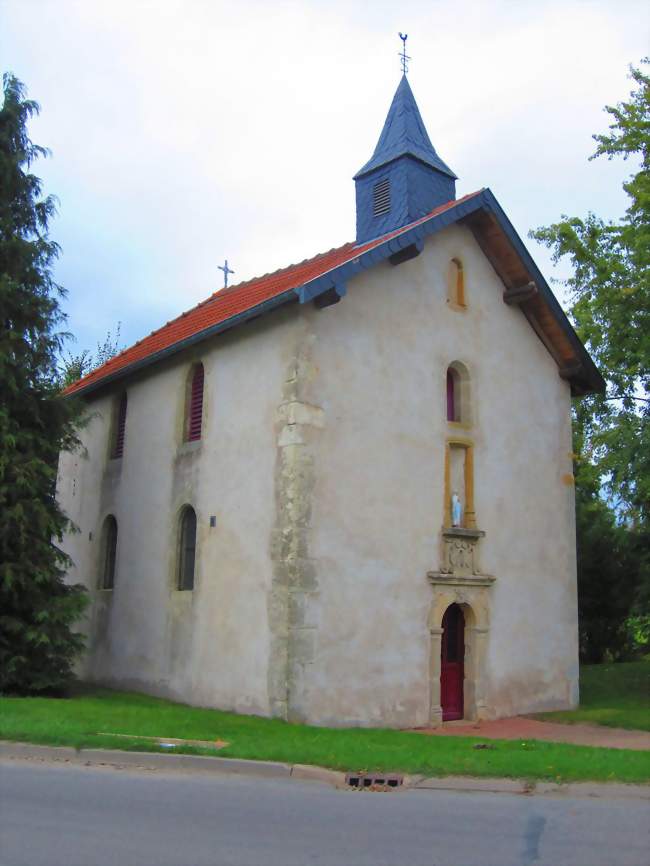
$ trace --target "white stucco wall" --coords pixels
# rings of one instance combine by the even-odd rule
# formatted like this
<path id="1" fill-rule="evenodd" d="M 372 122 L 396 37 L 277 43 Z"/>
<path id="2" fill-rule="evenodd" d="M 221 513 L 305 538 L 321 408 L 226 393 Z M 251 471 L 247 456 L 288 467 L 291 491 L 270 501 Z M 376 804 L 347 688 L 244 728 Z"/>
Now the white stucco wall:
<path id="1" fill-rule="evenodd" d="M 482 570 L 497 577 L 489 592 L 490 629 L 486 645 L 486 694 L 490 715 L 501 715 L 572 705 L 577 697 L 577 620 L 573 499 L 568 385 L 519 309 L 502 303 L 502 285 L 467 229 L 453 226 L 426 241 L 422 255 L 396 267 L 384 262 L 350 281 L 342 302 L 322 310 L 298 305 L 269 315 L 127 380 L 128 410 L 124 458 L 108 460 L 109 415 L 117 390 L 89 401 L 93 416 L 83 435 L 86 455 L 62 455 L 58 496 L 81 532 L 65 540 L 76 566 L 69 575 L 91 589 L 90 648 L 83 673 L 88 678 L 242 712 L 283 713 L 315 723 L 417 726 L 429 723 L 429 616 L 433 593 L 425 575 L 440 567 L 440 530 L 443 525 L 445 440 L 459 431 L 474 442 L 476 519 L 486 536 L 480 543 Z M 178 513 L 185 503 L 195 507 L 199 524 L 195 591 L 175 591 Z M 201 445 L 181 445 L 186 376 L 196 359 L 205 367 L 204 427 Z M 461 431 L 446 422 L 446 369 L 456 359 L 470 371 L 472 424 Z M 102 521 L 111 512 L 119 524 L 117 573 L 113 592 L 98 590 Z M 463 261 L 468 308 L 452 311 L 446 301 L 448 263 L 453 256 Z"/>
<path id="2" fill-rule="evenodd" d="M 111 410 L 115 392 L 90 401 L 91 422 L 82 433 L 85 455 L 61 455 L 59 497 L 66 511 L 82 532 L 67 537 L 65 546 L 75 563 L 69 579 L 83 582 L 90 589 L 92 600 L 89 650 L 81 675 L 118 686 L 151 691 L 195 703 L 258 713 L 268 712 L 267 682 L 269 643 L 267 596 L 271 578 L 269 540 L 274 519 L 275 410 L 280 400 L 282 377 L 291 351 L 285 338 L 295 325 L 295 318 L 279 313 L 269 322 L 256 323 L 126 381 L 128 408 L 123 459 L 108 460 Z M 178 513 L 185 503 L 194 506 L 198 519 L 195 591 L 176 591 Z M 205 368 L 203 435 L 200 443 L 181 444 L 186 379 L 192 362 L 201 360 Z M 118 521 L 117 565 L 114 591 L 99 590 L 102 522 L 110 512 Z M 216 528 L 209 528 L 209 516 L 216 516 Z"/>

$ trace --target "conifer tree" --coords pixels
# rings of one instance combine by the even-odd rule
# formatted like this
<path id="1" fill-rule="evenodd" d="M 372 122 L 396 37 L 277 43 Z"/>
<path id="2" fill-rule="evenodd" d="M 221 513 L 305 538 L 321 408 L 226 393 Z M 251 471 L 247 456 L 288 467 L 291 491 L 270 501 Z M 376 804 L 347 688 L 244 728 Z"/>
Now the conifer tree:
<path id="1" fill-rule="evenodd" d="M 71 628 L 85 608 L 86 598 L 82 587 L 66 585 L 63 578 L 70 561 L 58 545 L 70 524 L 56 502 L 56 479 L 59 450 L 75 446 L 74 425 L 79 409 L 72 401 L 60 398 L 56 367 L 63 337 L 59 330 L 65 318 L 58 303 L 63 290 L 53 281 L 51 269 L 59 248 L 48 236 L 48 223 L 55 210 L 54 198 L 41 196 L 41 181 L 29 171 L 34 161 L 48 152 L 30 141 L 26 124 L 38 110 L 38 104 L 25 98 L 25 88 L 12 74 L 3 75 L 3 104 L 0 110 L 0 608 L 0 692 L 41 693 L 60 691 L 71 678 L 73 662 L 83 646 L 83 638 Z"/>

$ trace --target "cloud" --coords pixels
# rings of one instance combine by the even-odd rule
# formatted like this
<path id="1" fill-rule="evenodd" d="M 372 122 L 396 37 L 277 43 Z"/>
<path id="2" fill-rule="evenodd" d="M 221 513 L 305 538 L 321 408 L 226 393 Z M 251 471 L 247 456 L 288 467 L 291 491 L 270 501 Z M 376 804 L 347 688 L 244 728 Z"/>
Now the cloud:
<path id="1" fill-rule="evenodd" d="M 208 295 L 222 283 L 217 266 L 227 257 L 239 281 L 281 266 L 354 238 L 354 190 L 351 177 L 372 152 L 399 77 L 397 30 L 409 32 L 410 80 L 435 147 L 460 177 L 459 193 L 490 185 L 522 234 L 567 212 L 580 213 L 590 209 L 615 218 L 626 207 L 620 184 L 631 168 L 626 164 L 586 161 L 593 149 L 592 134 L 607 125 L 602 105 L 624 99 L 631 89 L 626 67 L 644 54 L 650 17 L 645 3 L 571 2 L 415 2 L 395 3 L 293 2 L 74 2 L 70 0 L 10 0 L 2 7 L 5 61 L 42 105 L 42 115 L 32 126 L 32 139 L 52 147 L 54 158 L 38 166 L 47 188 L 61 198 L 60 215 L 51 229 L 65 250 L 56 275 L 68 289 L 69 324 L 82 346 L 92 345 L 120 320 L 129 343 Z M 533 253 L 548 273 L 548 256 L 539 248 Z"/>

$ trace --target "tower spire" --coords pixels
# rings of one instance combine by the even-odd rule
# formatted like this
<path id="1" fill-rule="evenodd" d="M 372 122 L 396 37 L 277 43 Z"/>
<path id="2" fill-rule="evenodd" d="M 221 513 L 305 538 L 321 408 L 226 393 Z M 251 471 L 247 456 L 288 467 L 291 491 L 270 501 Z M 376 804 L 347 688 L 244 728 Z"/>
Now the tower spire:
<path id="1" fill-rule="evenodd" d="M 403 226 L 428 213 L 436 207 L 454 199 L 456 175 L 438 155 L 429 137 L 407 78 L 405 71 L 397 88 L 373 155 L 355 176 L 357 204 L 357 242 L 361 243 Z M 409 59 L 405 52 L 406 34 L 400 34 L 403 44 L 402 60 Z"/>

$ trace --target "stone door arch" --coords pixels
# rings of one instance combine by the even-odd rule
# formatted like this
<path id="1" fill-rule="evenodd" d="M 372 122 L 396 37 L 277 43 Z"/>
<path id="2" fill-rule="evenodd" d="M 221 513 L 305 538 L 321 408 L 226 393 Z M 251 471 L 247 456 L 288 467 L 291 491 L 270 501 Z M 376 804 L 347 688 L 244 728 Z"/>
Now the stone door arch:
<path id="1" fill-rule="evenodd" d="M 464 718 L 471 720 L 487 718 L 489 714 L 486 699 L 486 653 L 489 630 L 488 611 L 488 585 L 450 585 L 448 576 L 442 584 L 436 581 L 434 575 L 430 574 L 429 579 L 435 589 L 428 621 L 430 644 L 429 684 L 430 690 L 430 725 L 435 726 L 442 724 L 441 688 L 441 648 L 443 632 L 442 623 L 444 614 L 451 605 L 456 604 L 461 608 L 465 622 L 464 692 Z"/>

